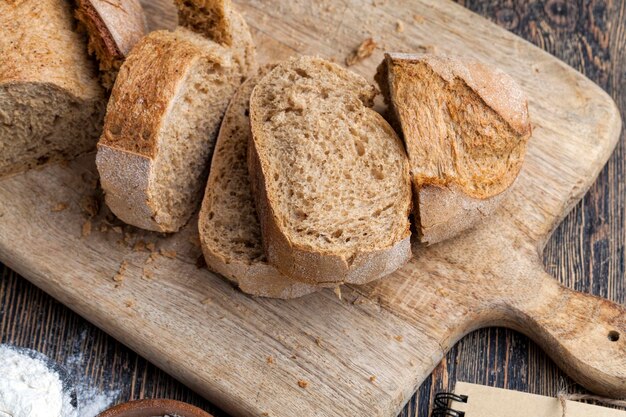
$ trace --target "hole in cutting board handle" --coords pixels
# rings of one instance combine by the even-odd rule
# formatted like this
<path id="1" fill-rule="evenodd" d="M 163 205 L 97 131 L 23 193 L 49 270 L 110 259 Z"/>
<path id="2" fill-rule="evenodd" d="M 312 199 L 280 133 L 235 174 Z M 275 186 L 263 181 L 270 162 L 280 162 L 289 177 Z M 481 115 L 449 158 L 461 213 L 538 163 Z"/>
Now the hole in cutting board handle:
<path id="1" fill-rule="evenodd" d="M 613 330 L 608 333 L 608 339 L 612 342 L 617 342 L 620 338 L 620 333 L 616 331 Z"/>

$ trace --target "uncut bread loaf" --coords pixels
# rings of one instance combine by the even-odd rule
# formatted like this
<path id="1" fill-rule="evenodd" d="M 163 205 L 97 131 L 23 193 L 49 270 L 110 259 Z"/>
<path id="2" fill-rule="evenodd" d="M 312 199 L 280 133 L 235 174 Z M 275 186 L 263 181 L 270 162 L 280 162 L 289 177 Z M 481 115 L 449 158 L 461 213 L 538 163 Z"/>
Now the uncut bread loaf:
<path id="1" fill-rule="evenodd" d="M 454 236 L 478 223 L 481 219 L 493 212 L 517 177 L 521 169 L 531 131 L 526 97 L 515 81 L 503 72 L 474 61 L 462 61 L 451 57 L 427 55 L 387 54 L 379 67 L 376 79 L 389 106 L 389 117 L 403 135 L 410 162 L 413 187 L 415 219 L 421 242 L 433 244 Z"/>
<path id="2" fill-rule="evenodd" d="M 401 141 L 383 117 L 371 109 L 375 95 L 375 88 L 361 77 L 323 59 L 312 57 L 299 57 L 279 65 L 263 78 L 254 89 L 250 103 L 252 139 L 249 143 L 248 165 L 263 237 L 264 249 L 269 262 L 287 276 L 312 284 L 364 283 L 385 276 L 402 266 L 410 257 L 410 234 L 408 218 L 411 204 L 410 179 L 407 158 Z"/>
<path id="3" fill-rule="evenodd" d="M 110 90 L 121 65 L 132 48 L 147 32 L 146 18 L 139 0 L 76 0 L 76 8 L 75 15 L 83 29 L 88 34 L 89 40 L 88 45 L 89 53 L 98 58 L 101 82 L 106 89 Z"/>
<path id="4" fill-rule="evenodd" d="M 251 191 L 246 159 L 248 142 L 250 135 L 248 111 L 251 92 L 259 80 L 270 68 L 265 66 L 260 72 L 243 83 L 230 102 L 220 129 L 214 152 L 209 176 L 199 217 L 199 232 L 203 254 L 209 268 L 234 282 L 243 292 L 257 296 L 286 299 L 299 297 L 315 291 L 321 288 L 294 280 L 284 275 L 267 263 L 262 245 L 261 230 L 257 216 Z"/>
<path id="5" fill-rule="evenodd" d="M 187 222 L 200 203 L 202 192 L 208 173 L 208 165 L 222 118 L 230 99 L 251 68 L 247 61 L 254 61 L 253 54 L 242 61 L 237 61 L 238 51 L 217 43 L 182 25 L 173 32 L 165 31 L 152 32 L 135 46 L 120 69 L 108 106 L 103 134 L 99 143 L 96 161 L 107 205 L 122 220 L 137 227 L 160 232 L 176 232 Z M 248 28 L 244 21 L 241 25 L 230 25 L 232 37 L 237 45 L 252 44 Z"/>
<path id="6" fill-rule="evenodd" d="M 26 170 L 50 160 L 70 159 L 94 148 L 101 130 L 104 111 L 106 104 L 103 90 L 99 84 L 96 68 L 89 59 L 84 38 L 73 30 L 74 22 L 70 3 L 65 0 L 22 0 L 18 1 L 0 1 L 0 176 Z"/>

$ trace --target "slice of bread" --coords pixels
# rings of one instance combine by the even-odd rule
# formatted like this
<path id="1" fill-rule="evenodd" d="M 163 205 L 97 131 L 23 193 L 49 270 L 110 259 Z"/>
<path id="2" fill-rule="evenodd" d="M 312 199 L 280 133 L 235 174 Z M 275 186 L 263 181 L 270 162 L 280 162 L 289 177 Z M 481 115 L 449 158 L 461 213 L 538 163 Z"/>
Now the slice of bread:
<path id="1" fill-rule="evenodd" d="M 186 27 L 180 27 L 174 32 L 160 31 L 151 33 L 140 41 L 131 52 L 122 66 L 112 92 L 106 115 L 104 131 L 98 147 L 97 164 L 107 204 L 118 217 L 127 223 L 149 230 L 164 232 L 176 232 L 187 222 L 200 203 L 202 192 L 208 173 L 208 166 L 221 121 L 230 99 L 254 63 L 254 54 L 238 58 L 239 48 L 247 49 L 242 45 L 232 49 L 221 45 Z M 232 38 L 253 47 L 247 24 L 229 26 Z"/>
<path id="2" fill-rule="evenodd" d="M 223 114 L 239 83 L 239 74 L 231 63 L 229 54 L 220 46 L 187 29 L 180 28 L 173 32 L 156 31 L 143 38 L 135 47 L 121 68 L 108 105 L 103 134 L 99 143 L 96 161 L 107 205 L 124 222 L 146 229 L 163 232 L 175 232 L 185 224 L 198 206 L 207 173 L 207 165 Z"/>
<path id="3" fill-rule="evenodd" d="M 293 280 L 285 276 L 266 262 L 261 239 L 261 231 L 251 192 L 246 159 L 248 142 L 250 135 L 248 111 L 251 92 L 259 80 L 271 68 L 267 67 L 246 81 L 239 89 L 231 101 L 223 120 L 217 140 L 205 193 L 199 217 L 199 231 L 203 254 L 209 268 L 236 283 L 243 292 L 257 296 L 286 299 L 299 297 L 316 291 L 318 287 Z"/>
<path id="4" fill-rule="evenodd" d="M 90 54 L 97 56 L 103 86 L 109 90 L 111 89 L 118 71 L 125 58 L 133 47 L 147 32 L 147 23 L 141 4 L 138 0 L 76 0 L 76 8 L 75 15 L 80 25 L 86 32 L 89 38 L 88 46 Z"/>
<path id="5" fill-rule="evenodd" d="M 415 214 L 420 238 L 424 243 L 433 244 L 449 238 L 474 225 L 495 209 L 521 170 L 531 130 L 526 97 L 515 81 L 503 72 L 474 61 L 464 61 L 448 57 L 428 55 L 387 54 L 378 71 L 376 78 L 389 106 L 391 120 L 403 134 L 411 168 L 415 205 Z"/>
<path id="6" fill-rule="evenodd" d="M 287 276 L 312 284 L 364 283 L 384 276 L 396 270 L 410 258 L 410 234 L 408 217 L 411 205 L 410 179 L 407 158 L 401 141 L 383 117 L 371 109 L 376 92 L 373 86 L 361 77 L 323 59 L 311 57 L 299 57 L 279 65 L 261 80 L 254 89 L 250 104 L 250 115 L 253 140 L 249 141 L 248 164 L 263 237 L 264 248 L 268 261 Z"/>
<path id="7" fill-rule="evenodd" d="M 25 170 L 51 160 L 70 159 L 94 148 L 101 130 L 106 103 L 103 90 L 98 82 L 97 70 L 88 56 L 84 39 L 73 30 L 74 21 L 70 4 L 65 0 L 0 1 L 0 176 Z"/>
<path id="8" fill-rule="evenodd" d="M 234 9 L 230 0 L 175 0 L 178 9 L 179 25 L 198 33 L 229 49 L 232 53 L 233 61 L 240 66 L 244 78 L 255 73 L 256 66 L 256 57 L 255 48 L 248 25 L 242 15 Z"/>

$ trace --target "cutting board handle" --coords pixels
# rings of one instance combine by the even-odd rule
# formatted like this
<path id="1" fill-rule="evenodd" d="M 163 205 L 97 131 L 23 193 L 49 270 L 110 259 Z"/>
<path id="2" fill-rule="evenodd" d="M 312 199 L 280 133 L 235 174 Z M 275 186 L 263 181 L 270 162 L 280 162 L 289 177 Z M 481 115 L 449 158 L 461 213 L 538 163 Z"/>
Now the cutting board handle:
<path id="1" fill-rule="evenodd" d="M 617 398 L 626 398 L 626 308 L 608 300 L 574 291 L 561 285 L 541 267 L 537 267 L 536 274 L 529 282 L 537 282 L 540 286 L 528 285 L 509 307 L 516 312 L 514 322 L 508 324 L 533 338 L 552 358 L 561 368 L 583 386 L 599 394 Z"/>

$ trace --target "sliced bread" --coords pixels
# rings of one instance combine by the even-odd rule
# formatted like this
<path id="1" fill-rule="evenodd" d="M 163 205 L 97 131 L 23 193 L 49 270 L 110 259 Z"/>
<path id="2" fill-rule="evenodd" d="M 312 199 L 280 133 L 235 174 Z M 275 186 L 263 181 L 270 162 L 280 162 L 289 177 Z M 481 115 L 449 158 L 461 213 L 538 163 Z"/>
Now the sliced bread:
<path id="1" fill-rule="evenodd" d="M 299 57 L 277 66 L 258 83 L 251 96 L 250 113 L 252 135 L 248 155 L 249 170 L 263 237 L 264 249 L 269 262 L 287 276 L 312 284 L 364 283 L 384 276 L 396 270 L 410 258 L 410 234 L 408 217 L 411 205 L 410 179 L 407 158 L 401 141 L 383 117 L 371 109 L 376 92 L 373 86 L 360 76 L 322 59 L 313 57 Z"/>
<path id="2" fill-rule="evenodd" d="M 248 25 L 243 17 L 232 5 L 231 0 L 176 0 L 178 11 L 179 25 L 198 33 L 229 49 L 232 54 L 233 61 L 241 68 L 240 72 L 244 77 L 254 74 L 256 67 L 256 57 L 255 48 Z"/>
<path id="3" fill-rule="evenodd" d="M 76 0 L 76 8 L 75 15 L 83 29 L 87 32 L 89 39 L 88 46 L 90 54 L 97 56 L 103 86 L 110 90 L 121 65 L 132 48 L 147 32 L 146 18 L 139 0 Z"/>
<path id="4" fill-rule="evenodd" d="M 526 97 L 515 81 L 503 72 L 474 61 L 464 61 L 450 57 L 427 55 L 387 54 L 378 71 L 376 78 L 389 106 L 392 123 L 402 132 L 409 157 L 414 192 L 416 221 L 420 238 L 424 243 L 433 244 L 449 238 L 474 225 L 494 210 L 517 177 L 522 166 L 531 130 Z"/>
<path id="5" fill-rule="evenodd" d="M 145 229 L 163 232 L 176 232 L 185 224 L 199 205 L 208 170 L 211 155 L 222 118 L 230 99 L 250 69 L 250 65 L 235 61 L 236 50 L 221 45 L 186 27 L 180 27 L 174 32 L 160 31 L 150 33 L 135 46 L 121 68 L 109 101 L 103 134 L 98 147 L 97 164 L 107 204 L 118 217 L 128 223 Z M 230 26 L 232 38 L 251 43 L 248 27 L 244 24 Z M 253 64 L 254 54 L 246 58 Z"/>
<path id="6" fill-rule="evenodd" d="M 251 192 L 246 160 L 248 141 L 250 137 L 249 118 L 249 101 L 252 90 L 259 80 L 270 68 L 263 68 L 260 72 L 243 83 L 231 101 L 224 117 L 217 140 L 211 165 L 211 169 L 199 217 L 199 231 L 203 254 L 209 268 L 234 282 L 242 291 L 251 295 L 283 299 L 299 297 L 315 291 L 318 287 L 293 280 L 283 275 L 266 261 L 262 246 L 261 231 Z"/>
<path id="7" fill-rule="evenodd" d="M 163 232 L 175 232 L 184 225 L 197 207 L 207 174 L 207 165 L 223 114 L 233 93 L 239 84 L 239 76 L 224 48 L 185 28 L 179 28 L 175 31 L 156 31 L 143 38 L 135 47 L 121 68 L 108 105 L 103 134 L 99 142 L 96 161 L 107 205 L 124 222 L 146 229 Z"/>
<path id="8" fill-rule="evenodd" d="M 106 103 L 103 89 L 98 82 L 97 69 L 88 57 L 84 39 L 73 30 L 74 21 L 70 3 L 65 0 L 23 0 L 19 1 L 0 1 L 0 176 L 25 170 L 51 160 L 70 159 L 94 148 L 101 130 Z"/>

